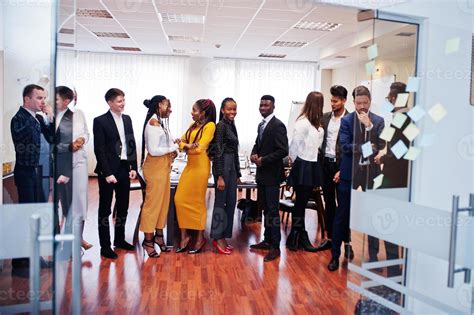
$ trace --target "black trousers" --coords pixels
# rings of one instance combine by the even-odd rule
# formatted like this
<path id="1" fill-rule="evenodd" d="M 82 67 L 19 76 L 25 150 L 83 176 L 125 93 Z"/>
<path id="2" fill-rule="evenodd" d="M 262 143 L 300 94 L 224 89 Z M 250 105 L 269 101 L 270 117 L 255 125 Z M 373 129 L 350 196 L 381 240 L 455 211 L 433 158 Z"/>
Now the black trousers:
<path id="1" fill-rule="evenodd" d="M 274 186 L 258 185 L 258 199 L 260 207 L 264 209 L 264 241 L 271 244 L 271 247 L 275 249 L 279 249 L 280 245 L 281 237 L 280 227 L 279 204 L 279 186 Z"/>
<path id="2" fill-rule="evenodd" d="M 351 186 L 351 181 L 341 179 L 338 187 L 337 196 L 338 206 L 335 215 L 333 223 L 332 248 L 332 254 L 333 258 L 339 258 L 341 253 L 341 249 L 342 242 L 349 242 L 350 238 L 350 231 L 349 227 L 350 221 L 350 212 Z"/>
<path id="3" fill-rule="evenodd" d="M 99 192 L 99 200 L 98 223 L 100 246 L 103 248 L 111 246 L 110 235 L 110 226 L 109 217 L 111 213 L 111 207 L 113 195 L 115 191 L 115 206 L 117 211 L 116 214 L 114 243 L 120 242 L 125 240 L 125 227 L 128 211 L 129 203 L 130 181 L 129 176 L 130 166 L 129 162 L 123 161 L 115 175 L 118 183 L 112 184 L 108 184 L 103 176 L 98 176 Z"/>
<path id="4" fill-rule="evenodd" d="M 313 190 L 313 186 L 307 186 L 299 185 L 294 187 L 296 199 L 295 200 L 294 211 L 292 215 L 292 230 L 305 230 L 305 212 L 307 204 L 311 196 Z"/>
<path id="5" fill-rule="evenodd" d="M 333 180 L 334 177 L 338 170 L 336 162 L 332 162 L 323 157 L 322 161 L 323 181 L 322 189 L 323 187 L 323 194 L 325 206 L 325 210 L 326 230 L 328 239 L 333 239 L 333 224 L 336 211 L 336 200 L 337 184 Z"/>

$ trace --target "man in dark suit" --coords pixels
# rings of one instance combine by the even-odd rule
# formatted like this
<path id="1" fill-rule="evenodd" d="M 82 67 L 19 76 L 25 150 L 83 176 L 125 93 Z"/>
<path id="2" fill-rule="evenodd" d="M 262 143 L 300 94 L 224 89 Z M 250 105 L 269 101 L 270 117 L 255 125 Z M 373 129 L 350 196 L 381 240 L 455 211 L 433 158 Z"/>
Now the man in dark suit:
<path id="1" fill-rule="evenodd" d="M 251 161 L 257 165 L 256 181 L 258 186 L 258 199 L 260 204 L 264 210 L 264 239 L 262 242 L 249 246 L 253 249 L 269 250 L 264 259 L 265 262 L 274 260 L 280 256 L 280 243 L 281 239 L 279 209 L 279 186 L 285 177 L 284 173 L 283 160 L 288 154 L 288 143 L 286 127 L 273 113 L 275 106 L 275 100 L 273 96 L 269 95 L 265 95 L 261 98 L 259 110 L 263 118 L 258 127 L 258 134 L 251 155 Z"/>
<path id="2" fill-rule="evenodd" d="M 131 119 L 128 115 L 122 114 L 125 104 L 124 92 L 116 88 L 111 88 L 105 95 L 105 99 L 110 108 L 108 112 L 94 119 L 93 125 L 94 143 L 94 150 L 97 161 L 95 171 L 98 175 L 99 191 L 99 209 L 98 222 L 101 256 L 112 259 L 117 259 L 117 253 L 111 249 L 109 226 L 113 193 L 115 191 L 117 215 L 115 225 L 114 247 L 132 251 L 135 247 L 125 241 L 125 227 L 129 203 L 130 180 L 136 178 L 137 172 L 136 146 Z"/>
<path id="3" fill-rule="evenodd" d="M 373 180 L 380 172 L 380 166 L 373 161 L 379 150 L 385 148 L 385 142 L 379 138 L 384 126 L 384 122 L 383 118 L 370 112 L 371 96 L 370 92 L 365 86 L 359 86 L 354 89 L 352 94 L 354 101 L 355 111 L 342 118 L 339 134 L 339 138 L 341 151 L 341 158 L 340 171 L 335 177 L 335 181 L 339 183 L 338 188 L 338 207 L 334 221 L 333 228 L 332 253 L 332 258 L 328 266 L 329 271 L 336 271 L 339 267 L 340 249 L 343 239 L 348 237 L 347 234 L 349 230 L 351 189 L 356 189 L 360 187 L 364 190 L 373 188 Z M 373 241 L 369 235 L 369 245 Z M 367 143 L 369 148 L 365 150 Z"/>
<path id="4" fill-rule="evenodd" d="M 333 179 L 339 170 L 340 160 L 340 145 L 338 141 L 338 136 L 342 117 L 349 114 L 345 107 L 348 92 L 346 88 L 340 85 L 336 85 L 331 87 L 330 91 L 331 95 L 331 103 L 332 111 L 323 114 L 322 123 L 324 130 L 324 136 L 319 159 L 321 163 L 323 174 L 323 190 L 325 209 L 325 215 L 327 238 L 317 247 L 318 251 L 328 250 L 332 248 L 332 239 L 334 218 L 336 211 L 336 195 L 337 185 Z M 348 238 L 344 238 L 345 246 L 345 256 L 350 258 L 354 255 Z"/>
<path id="5" fill-rule="evenodd" d="M 46 202 L 45 195 L 42 185 L 42 168 L 39 162 L 41 147 L 41 133 L 44 133 L 46 138 L 50 138 L 51 133 L 49 127 L 37 113 L 42 111 L 47 112 L 47 106 L 45 102 L 45 93 L 43 88 L 37 85 L 32 84 L 26 86 L 23 91 L 23 105 L 14 116 L 11 121 L 10 129 L 15 151 L 14 181 L 17 188 L 19 203 L 31 203 Z M 29 273 L 29 262 L 28 258 L 18 258 L 12 260 L 12 275 L 23 277 L 28 277 Z M 41 267 L 50 267 L 52 265 L 42 260 Z"/>

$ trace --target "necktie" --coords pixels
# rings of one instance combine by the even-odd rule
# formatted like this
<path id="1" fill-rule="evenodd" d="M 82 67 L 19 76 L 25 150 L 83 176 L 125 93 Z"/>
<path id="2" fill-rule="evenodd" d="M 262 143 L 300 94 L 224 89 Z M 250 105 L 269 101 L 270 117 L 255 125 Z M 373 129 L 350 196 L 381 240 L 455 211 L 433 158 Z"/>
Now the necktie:
<path id="1" fill-rule="evenodd" d="M 258 136 L 260 142 L 262 139 L 265 123 L 265 119 L 264 119 L 259 123 L 258 128 Z"/>

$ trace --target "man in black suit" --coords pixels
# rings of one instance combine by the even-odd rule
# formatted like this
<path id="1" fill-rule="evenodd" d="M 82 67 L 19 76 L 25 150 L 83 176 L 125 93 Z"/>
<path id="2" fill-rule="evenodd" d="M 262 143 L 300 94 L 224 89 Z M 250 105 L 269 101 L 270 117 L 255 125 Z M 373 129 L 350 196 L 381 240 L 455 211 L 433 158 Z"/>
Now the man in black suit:
<path id="1" fill-rule="evenodd" d="M 251 161 L 257 165 L 256 181 L 258 186 L 258 199 L 260 204 L 264 210 L 264 239 L 262 242 L 249 246 L 254 249 L 270 250 L 264 259 L 265 262 L 274 260 L 280 256 L 280 243 L 281 239 L 279 209 L 279 186 L 285 177 L 284 173 L 283 160 L 288 154 L 288 143 L 286 127 L 273 113 L 275 106 L 275 100 L 273 96 L 269 95 L 264 95 L 261 99 L 259 109 L 263 119 L 258 126 L 258 134 L 251 155 Z"/>
<path id="2" fill-rule="evenodd" d="M 346 110 L 345 105 L 348 93 L 346 88 L 340 85 L 335 85 L 330 88 L 331 98 L 331 103 L 332 111 L 323 114 L 322 121 L 324 132 L 324 137 L 320 153 L 320 158 L 323 174 L 323 191 L 325 207 L 327 239 L 321 242 L 321 244 L 317 247 L 318 251 L 324 251 L 332 248 L 332 243 L 333 223 L 336 211 L 336 195 L 337 185 L 333 179 L 339 170 L 340 160 L 340 146 L 338 140 L 339 130 L 342 117 L 350 113 Z M 345 243 L 345 256 L 350 259 L 354 256 L 349 240 L 350 233 L 347 233 L 343 240 Z"/>
<path id="3" fill-rule="evenodd" d="M 19 203 L 31 203 L 46 202 L 45 195 L 42 185 L 42 168 L 39 162 L 41 146 L 41 133 L 43 133 L 48 140 L 51 136 L 50 125 L 45 123 L 40 115 L 35 114 L 42 111 L 49 112 L 48 108 L 45 102 L 45 93 L 43 88 L 37 85 L 32 84 L 26 86 L 23 91 L 23 105 L 14 116 L 11 121 L 10 129 L 15 151 L 14 181 L 17 188 Z M 28 277 L 29 273 L 29 262 L 28 258 L 18 258 L 12 260 L 12 275 L 23 277 Z M 42 260 L 41 267 L 51 267 L 50 264 Z"/>
<path id="4" fill-rule="evenodd" d="M 117 212 L 115 227 L 114 247 L 132 251 L 135 247 L 125 241 L 125 227 L 129 203 L 130 180 L 137 177 L 137 166 L 136 147 L 131 118 L 123 113 L 125 104 L 124 92 L 116 88 L 111 88 L 105 95 L 105 99 L 110 108 L 108 112 L 94 119 L 93 125 L 94 143 L 94 150 L 97 161 L 95 171 L 98 175 L 99 191 L 99 206 L 98 225 L 101 250 L 101 256 L 112 259 L 117 259 L 117 253 L 111 249 L 109 226 L 109 217 L 111 213 L 112 195 L 115 190 L 115 204 Z"/>

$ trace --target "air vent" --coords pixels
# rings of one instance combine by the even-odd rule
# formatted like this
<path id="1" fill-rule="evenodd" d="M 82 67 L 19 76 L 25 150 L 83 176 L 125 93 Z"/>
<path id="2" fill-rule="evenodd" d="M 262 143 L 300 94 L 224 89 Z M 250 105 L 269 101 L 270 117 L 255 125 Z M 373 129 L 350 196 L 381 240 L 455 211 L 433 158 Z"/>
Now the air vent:
<path id="1" fill-rule="evenodd" d="M 186 36 L 178 35 L 169 35 L 168 38 L 171 41 L 175 41 L 192 42 L 201 42 L 201 38 L 197 37 Z"/>
<path id="2" fill-rule="evenodd" d="M 59 33 L 64 34 L 74 34 L 74 29 L 61 28 L 59 32 Z"/>
<path id="3" fill-rule="evenodd" d="M 363 45 L 365 46 L 361 46 L 360 49 L 366 49 L 370 46 L 367 45 Z"/>
<path id="4" fill-rule="evenodd" d="M 108 32 L 93 32 L 96 36 L 100 37 L 113 38 L 130 38 L 130 36 L 126 33 Z"/>
<path id="5" fill-rule="evenodd" d="M 108 18 L 112 19 L 113 18 L 111 14 L 106 10 L 94 9 L 77 9 L 76 13 L 76 17 L 80 17 L 97 18 Z"/>
<path id="6" fill-rule="evenodd" d="M 66 47 L 73 48 L 74 46 L 74 44 L 72 43 L 64 43 L 58 42 L 58 44 L 56 44 L 60 47 Z"/>
<path id="7" fill-rule="evenodd" d="M 346 56 L 339 55 L 339 56 L 334 57 L 337 59 L 345 59 L 348 57 Z"/>
<path id="8" fill-rule="evenodd" d="M 335 23 L 318 22 L 304 21 L 300 21 L 293 26 L 293 28 L 298 29 L 308 30 L 325 31 L 332 31 L 340 27 L 343 24 Z"/>
<path id="9" fill-rule="evenodd" d="M 141 49 L 136 47 L 124 47 L 112 46 L 111 48 L 117 51 L 141 51 Z"/>
<path id="10" fill-rule="evenodd" d="M 161 16 L 162 21 L 172 23 L 189 23 L 200 24 L 204 24 L 205 20 L 205 16 L 199 15 L 185 15 L 181 14 L 165 13 L 160 13 L 160 18 Z"/>
<path id="11" fill-rule="evenodd" d="M 406 37 L 410 37 L 416 34 L 413 32 L 401 32 L 395 35 L 396 36 Z"/>
<path id="12" fill-rule="evenodd" d="M 266 58 L 284 58 L 288 55 L 284 54 L 277 54 L 265 53 L 261 53 L 261 54 L 257 56 L 259 57 Z"/>
<path id="13" fill-rule="evenodd" d="M 199 52 L 199 50 L 195 49 L 188 50 L 180 49 L 173 49 L 173 53 L 180 54 L 187 54 L 185 55 L 198 54 Z"/>
<path id="14" fill-rule="evenodd" d="M 292 47 L 296 48 L 305 46 L 309 43 L 307 42 L 299 42 L 293 41 L 295 42 L 289 41 L 275 41 L 272 46 L 283 47 Z"/>

